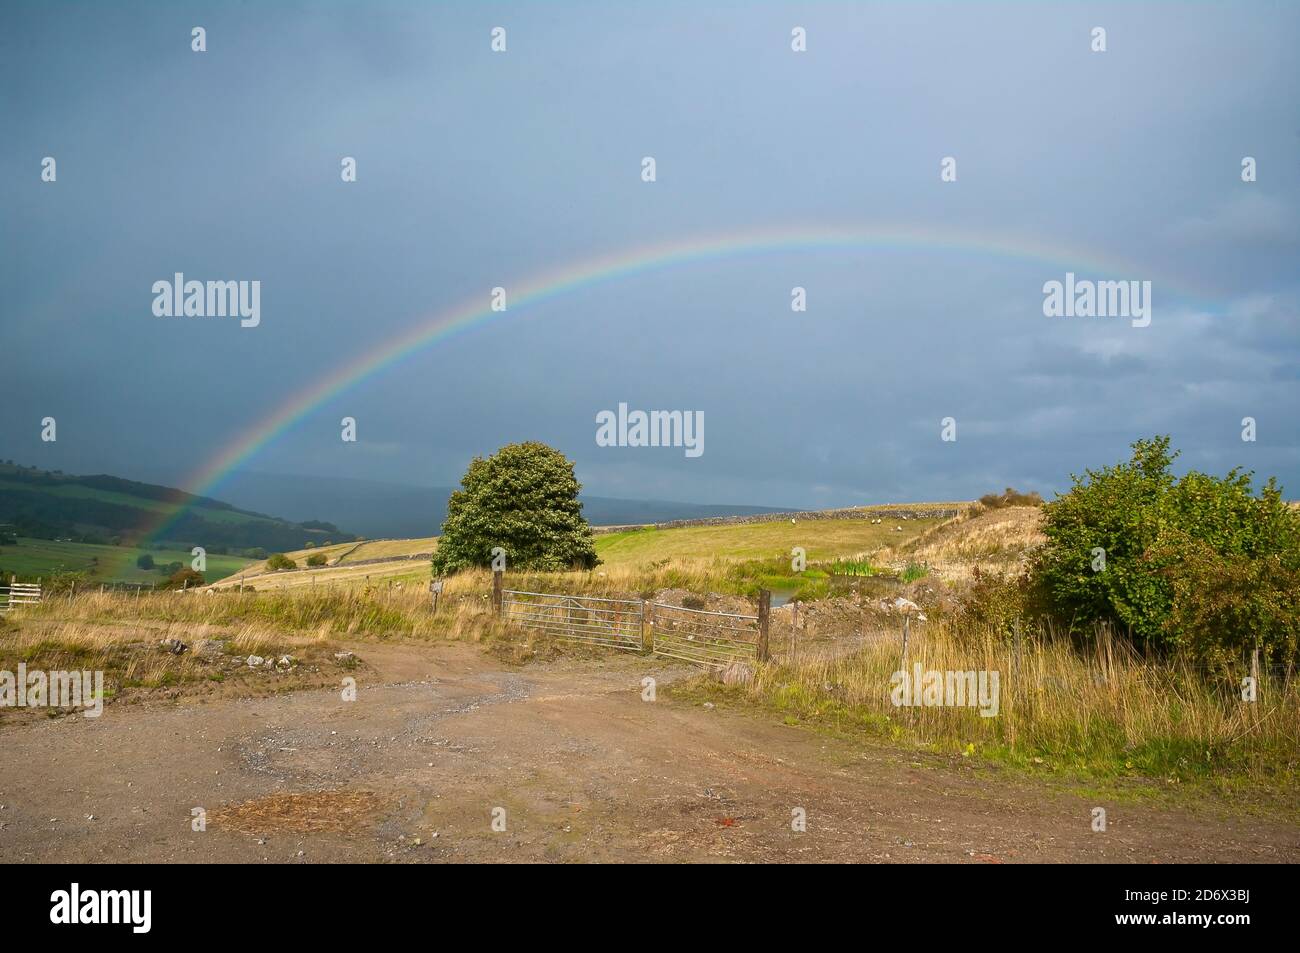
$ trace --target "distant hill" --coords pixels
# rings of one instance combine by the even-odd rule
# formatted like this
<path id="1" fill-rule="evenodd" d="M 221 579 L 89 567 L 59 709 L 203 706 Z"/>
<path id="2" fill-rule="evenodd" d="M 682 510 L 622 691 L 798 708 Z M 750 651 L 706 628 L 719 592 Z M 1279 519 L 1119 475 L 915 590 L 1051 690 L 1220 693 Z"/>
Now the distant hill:
<path id="1" fill-rule="evenodd" d="M 405 538 L 438 535 L 452 489 L 448 487 L 406 485 L 354 479 L 316 476 L 304 477 L 254 473 L 243 473 L 232 476 L 222 487 L 222 496 L 255 510 L 277 512 L 290 519 L 303 519 L 322 513 L 369 538 Z M 671 520 L 780 512 L 779 508 L 648 500 L 632 500 L 583 495 L 584 516 L 594 525 L 617 525 L 665 522 Z"/>
<path id="2" fill-rule="evenodd" d="M 211 553 L 264 549 L 270 551 L 297 549 L 308 543 L 339 542 L 357 539 L 330 523 L 307 519 L 295 522 L 171 488 L 104 475 L 81 476 L 0 463 L 0 535 L 128 546 L 137 542 L 152 528 L 166 524 L 159 540 L 184 546 L 202 545 Z"/>

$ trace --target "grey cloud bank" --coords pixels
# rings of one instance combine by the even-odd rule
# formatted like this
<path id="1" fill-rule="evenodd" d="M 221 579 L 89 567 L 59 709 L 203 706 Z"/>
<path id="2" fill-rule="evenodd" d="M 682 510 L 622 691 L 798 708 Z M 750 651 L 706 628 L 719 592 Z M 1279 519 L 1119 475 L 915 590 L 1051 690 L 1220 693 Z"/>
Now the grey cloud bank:
<path id="1" fill-rule="evenodd" d="M 570 288 L 418 349 L 325 400 L 248 461 L 260 470 L 448 486 L 472 457 L 514 440 L 543 439 L 572 457 L 590 494 L 796 506 L 968 497 L 1010 484 L 1051 493 L 1084 468 L 1114 461 L 1135 437 L 1169 431 L 1188 465 L 1274 474 L 1300 496 L 1300 395 L 1298 89 L 1293 51 L 1300 9 L 1273 4 L 741 5 L 638 4 L 233 6 L 13 3 L 0 11 L 0 116 L 8 145 L 0 156 L 3 418 L 0 456 L 42 466 L 177 483 L 336 369 L 463 301 L 632 248 L 763 229 L 897 226 L 932 237 L 851 248 L 788 243 L 758 254 L 709 254 Z M 592 417 L 622 401 L 632 408 L 690 408 L 709 417 L 708 452 L 692 458 L 679 447 L 597 446 Z M 258 324 L 155 316 L 153 283 L 180 273 L 188 280 L 259 280 Z M 1081 280 L 1150 282 L 1151 323 L 1044 316 L 1044 284 L 1069 274 Z M 358 443 L 340 444 L 338 420 L 358 420 Z M 1107 27 L 1107 53 L 1088 49 L 1093 25 Z M 39 420 L 57 417 L 59 441 L 41 442 Z M 490 29 L 508 28 L 508 52 L 492 52 Z M 956 417 L 959 440 L 940 441 L 940 420 Z M 1258 441 L 1241 441 L 1242 417 L 1258 419 Z M 807 53 L 789 49 L 793 26 L 806 28 Z M 943 157 L 957 158 L 957 181 L 940 181 Z M 1257 181 L 1241 181 L 1242 157 L 1257 159 Z M 205 27 L 207 52 L 190 50 L 194 25 Z M 790 310 L 793 287 L 807 289 L 807 311 Z M 43 158 L 57 159 L 57 181 L 41 181 Z M 656 158 L 655 182 L 641 181 L 644 156 Z M 343 157 L 355 158 L 355 182 L 339 175 Z"/>

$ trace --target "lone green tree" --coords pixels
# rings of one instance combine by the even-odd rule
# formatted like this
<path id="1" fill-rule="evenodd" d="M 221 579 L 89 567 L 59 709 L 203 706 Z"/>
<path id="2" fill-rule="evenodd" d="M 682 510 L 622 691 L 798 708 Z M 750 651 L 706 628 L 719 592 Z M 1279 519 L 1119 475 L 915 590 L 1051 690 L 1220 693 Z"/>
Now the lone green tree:
<path id="1" fill-rule="evenodd" d="M 489 567 L 494 547 L 504 548 L 509 568 L 549 571 L 592 568 L 600 562 L 594 549 L 592 529 L 584 518 L 578 496 L 581 487 L 575 476 L 573 463 L 558 451 L 538 441 L 507 445 L 488 458 L 475 457 L 461 481 L 461 489 L 452 493 L 437 550 L 432 559 L 433 572 L 439 576 L 472 567 Z"/>

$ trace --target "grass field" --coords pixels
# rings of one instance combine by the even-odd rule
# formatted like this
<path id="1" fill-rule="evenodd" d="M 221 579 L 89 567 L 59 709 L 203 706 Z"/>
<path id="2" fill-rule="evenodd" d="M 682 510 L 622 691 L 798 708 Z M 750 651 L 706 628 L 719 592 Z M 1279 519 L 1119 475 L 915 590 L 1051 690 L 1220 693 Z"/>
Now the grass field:
<path id="1" fill-rule="evenodd" d="M 890 520 L 877 524 L 861 519 L 840 519 L 761 523 L 657 529 L 651 528 L 604 534 L 596 537 L 596 549 L 604 564 L 612 567 L 650 564 L 663 559 L 719 558 L 732 560 L 789 557 L 793 547 L 803 547 L 810 562 L 868 553 L 912 537 L 942 522 L 936 519 Z"/>
<path id="2" fill-rule="evenodd" d="M 297 589 L 305 587 L 344 587 L 385 586 L 398 583 L 412 583 L 423 587 L 430 580 L 430 566 L 427 560 L 395 560 L 388 562 L 355 566 L 346 564 L 294 571 L 262 573 L 236 573 L 221 580 L 215 584 L 218 589 L 238 588 L 242 580 L 259 590 L 277 589 Z"/>
<path id="3" fill-rule="evenodd" d="M 311 575 L 334 581 L 362 579 L 369 573 L 386 576 L 402 569 L 371 564 L 370 560 L 387 559 L 397 560 L 419 554 L 431 554 L 436 547 L 436 537 L 349 542 L 290 551 L 283 554 L 295 562 L 299 568 L 308 572 L 276 574 L 274 578 L 283 581 L 276 584 L 290 586 L 312 583 Z M 250 577 L 267 573 L 266 560 L 250 561 L 232 570 L 232 574 Z M 307 562 L 310 557 L 324 555 L 327 561 L 325 567 L 308 567 Z M 209 575 L 211 581 L 237 581 Z M 424 562 L 421 566 L 424 576 L 428 576 L 428 565 Z M 356 572 L 344 572 L 345 567 L 353 567 Z"/>
<path id="4" fill-rule="evenodd" d="M 942 519 L 893 519 L 877 524 L 868 519 L 830 519 L 682 527 L 660 529 L 652 527 L 599 534 L 594 539 L 603 572 L 647 569 L 674 563 L 706 563 L 763 560 L 789 561 L 793 547 L 804 547 L 809 562 L 874 553 L 891 544 L 900 545 L 940 525 Z M 402 558 L 435 550 L 437 537 L 398 540 L 379 540 L 300 550 L 285 554 L 305 570 L 308 557 L 323 553 L 329 561 L 327 566 L 298 572 L 266 573 L 264 560 L 238 568 L 248 580 L 255 577 L 258 588 L 290 588 L 309 585 L 371 583 L 429 578 L 427 562 L 414 566 Z M 376 559 L 394 559 L 393 565 L 368 563 Z M 238 584 L 238 579 L 224 579 L 223 585 Z"/>
<path id="5" fill-rule="evenodd" d="M 158 550 L 25 538 L 19 538 L 17 545 L 0 546 L 0 572 L 35 577 L 48 577 L 65 572 L 86 573 L 87 582 L 147 584 L 159 582 L 163 577 L 155 570 L 144 570 L 136 567 L 136 558 L 148 552 L 159 566 L 178 561 L 188 568 L 193 558 L 188 550 Z M 205 578 L 215 580 L 238 572 L 253 561 L 241 557 L 208 554 Z"/>

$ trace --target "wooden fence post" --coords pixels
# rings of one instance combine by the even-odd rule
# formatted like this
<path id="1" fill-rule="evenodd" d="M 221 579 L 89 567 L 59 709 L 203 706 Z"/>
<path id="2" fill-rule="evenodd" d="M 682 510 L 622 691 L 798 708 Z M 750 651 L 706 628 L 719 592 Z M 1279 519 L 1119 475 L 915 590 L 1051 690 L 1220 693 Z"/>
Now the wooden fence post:
<path id="1" fill-rule="evenodd" d="M 653 652 L 653 603 L 648 600 L 642 600 L 642 650 L 648 652 Z"/>
<path id="2" fill-rule="evenodd" d="M 758 630 L 757 661 L 764 662 L 769 659 L 769 629 L 771 592 L 766 589 L 760 589 L 758 607 Z"/>
<path id="3" fill-rule="evenodd" d="M 902 669 L 905 673 L 907 668 L 910 631 L 910 613 L 905 615 L 902 645 Z"/>
<path id="4" fill-rule="evenodd" d="M 503 571 L 499 569 L 494 569 L 493 574 L 493 593 L 492 598 L 494 611 L 499 615 L 503 615 Z"/>
<path id="5" fill-rule="evenodd" d="M 790 605 L 790 667 L 794 667 L 794 661 L 796 650 L 794 646 L 800 632 L 800 603 L 793 601 Z"/>

